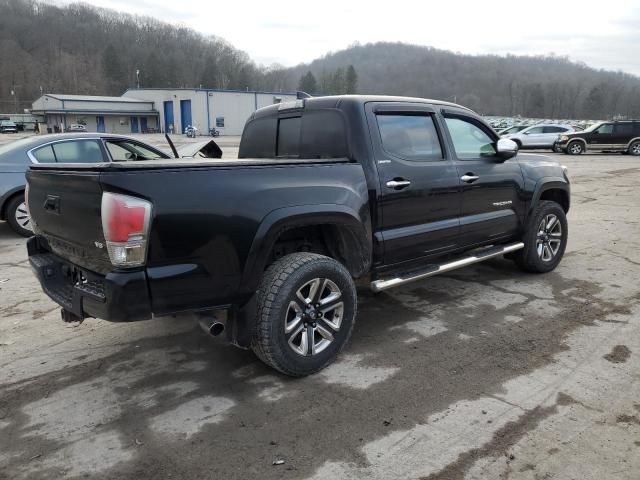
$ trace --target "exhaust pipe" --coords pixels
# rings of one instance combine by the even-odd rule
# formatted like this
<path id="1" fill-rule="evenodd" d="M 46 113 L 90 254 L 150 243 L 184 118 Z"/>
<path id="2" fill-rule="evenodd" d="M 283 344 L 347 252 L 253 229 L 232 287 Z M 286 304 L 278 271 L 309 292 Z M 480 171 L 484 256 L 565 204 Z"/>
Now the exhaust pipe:
<path id="1" fill-rule="evenodd" d="M 198 322 L 203 331 L 211 336 L 216 337 L 222 334 L 225 328 L 225 324 L 221 321 L 214 317 L 209 317 L 207 318 L 201 318 Z"/>

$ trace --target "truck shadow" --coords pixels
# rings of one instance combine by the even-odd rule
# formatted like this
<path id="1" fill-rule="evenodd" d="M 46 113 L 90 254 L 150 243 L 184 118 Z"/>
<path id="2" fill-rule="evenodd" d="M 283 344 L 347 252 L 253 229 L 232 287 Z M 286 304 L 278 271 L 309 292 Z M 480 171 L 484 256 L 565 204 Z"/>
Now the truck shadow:
<path id="1" fill-rule="evenodd" d="M 563 341 L 570 331 L 613 313 L 624 313 L 629 310 L 596 298 L 601 288 L 595 283 L 571 281 L 583 300 L 575 299 L 559 273 L 533 277 L 515 272 L 510 263 L 498 260 L 446 276 L 419 282 L 387 294 L 360 293 L 360 311 L 353 337 L 337 363 L 321 373 L 301 380 L 281 376 L 258 361 L 251 352 L 217 344 L 195 327 L 185 332 L 128 343 L 117 353 L 88 363 L 79 358 L 73 366 L 0 389 L 7 425 L 1 430 L 0 451 L 7 452 L 6 473 L 47 479 L 66 468 L 74 475 L 84 473 L 75 464 L 91 465 L 91 478 L 165 478 L 169 472 L 181 478 L 304 478 L 328 461 L 366 464 L 361 446 L 397 430 L 408 429 L 457 401 L 501 393 L 505 381 L 553 362 L 553 355 L 567 348 Z M 98 444 L 85 450 L 79 445 L 117 432 L 111 442 L 112 462 Z M 285 468 L 271 468 L 275 458 L 287 459 Z M 50 453 L 27 465 L 24 460 L 40 452 Z M 153 321 L 164 323 L 177 320 L 164 317 Z M 73 452 L 82 452 L 83 458 L 75 458 Z"/>

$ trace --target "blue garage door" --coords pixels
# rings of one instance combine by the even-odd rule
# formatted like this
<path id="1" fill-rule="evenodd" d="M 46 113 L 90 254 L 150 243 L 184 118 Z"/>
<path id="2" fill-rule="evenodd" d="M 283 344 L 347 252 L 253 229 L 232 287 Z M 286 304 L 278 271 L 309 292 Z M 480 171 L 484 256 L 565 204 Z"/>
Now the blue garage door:
<path id="1" fill-rule="evenodd" d="M 185 132 L 186 127 L 192 125 L 192 117 L 191 104 L 191 100 L 180 100 L 181 125 L 182 133 L 186 133 Z"/>
<path id="2" fill-rule="evenodd" d="M 139 126 L 138 117 L 132 116 L 130 119 L 131 129 L 131 133 L 138 133 L 139 131 Z"/>
<path id="3" fill-rule="evenodd" d="M 105 125 L 104 116 L 97 116 L 96 119 L 97 132 L 101 133 L 105 133 Z"/>
<path id="4" fill-rule="evenodd" d="M 164 101 L 164 130 L 167 134 L 170 130 L 168 126 L 173 125 L 175 130 L 174 117 L 173 101 Z"/>

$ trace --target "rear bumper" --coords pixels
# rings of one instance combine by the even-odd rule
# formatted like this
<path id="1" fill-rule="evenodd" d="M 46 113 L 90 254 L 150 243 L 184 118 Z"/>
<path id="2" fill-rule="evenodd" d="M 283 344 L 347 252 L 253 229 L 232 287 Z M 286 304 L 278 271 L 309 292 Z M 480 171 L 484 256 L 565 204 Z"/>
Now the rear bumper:
<path id="1" fill-rule="evenodd" d="M 64 309 L 80 318 L 93 317 L 116 322 L 136 321 L 150 319 L 152 315 L 151 303 L 145 271 L 119 272 L 112 272 L 105 275 L 100 275 L 81 268 L 48 251 L 40 242 L 38 236 L 29 238 L 27 245 L 30 264 L 44 292 Z"/>

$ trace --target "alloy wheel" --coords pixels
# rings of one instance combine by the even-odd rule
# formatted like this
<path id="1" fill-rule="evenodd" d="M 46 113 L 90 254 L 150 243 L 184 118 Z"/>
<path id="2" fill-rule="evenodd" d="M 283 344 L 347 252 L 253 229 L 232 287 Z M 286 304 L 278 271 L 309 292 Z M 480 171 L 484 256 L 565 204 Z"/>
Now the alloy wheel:
<path id="1" fill-rule="evenodd" d="M 17 224 L 21 227 L 29 231 L 32 231 L 31 220 L 27 207 L 25 202 L 21 202 L 17 207 L 14 215 Z"/>
<path id="2" fill-rule="evenodd" d="M 582 151 L 582 146 L 578 143 L 573 143 L 569 148 L 571 153 L 574 154 L 580 154 Z"/>
<path id="3" fill-rule="evenodd" d="M 337 285 L 331 280 L 324 278 L 314 278 L 298 289 L 295 297 L 288 305 L 284 325 L 284 332 L 289 346 L 296 353 L 303 356 L 311 356 L 319 353 L 326 349 L 334 340 L 334 334 L 339 331 L 344 313 L 344 304 L 342 300 L 342 293 Z"/>
<path id="4" fill-rule="evenodd" d="M 631 148 L 631 153 L 634 155 L 640 155 L 640 142 L 637 142 L 633 144 Z"/>
<path id="5" fill-rule="evenodd" d="M 559 250 L 562 243 L 562 226 L 557 216 L 553 214 L 549 214 L 544 216 L 538 228 L 536 243 L 536 247 L 537 253 L 541 260 L 545 262 L 549 262 L 553 260 L 558 253 Z"/>

